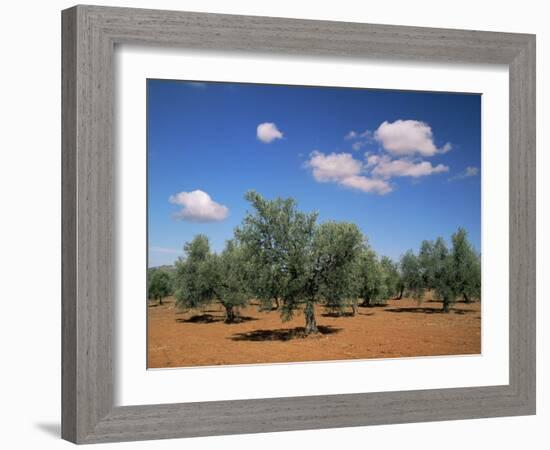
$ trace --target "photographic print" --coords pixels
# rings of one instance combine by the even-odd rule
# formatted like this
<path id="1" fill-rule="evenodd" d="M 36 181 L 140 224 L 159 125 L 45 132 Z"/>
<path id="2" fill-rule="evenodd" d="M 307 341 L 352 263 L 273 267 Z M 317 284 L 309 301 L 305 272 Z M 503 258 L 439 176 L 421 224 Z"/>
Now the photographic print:
<path id="1" fill-rule="evenodd" d="M 481 94 L 456 93 L 147 79 L 147 368 L 160 368 L 481 354 Z"/>

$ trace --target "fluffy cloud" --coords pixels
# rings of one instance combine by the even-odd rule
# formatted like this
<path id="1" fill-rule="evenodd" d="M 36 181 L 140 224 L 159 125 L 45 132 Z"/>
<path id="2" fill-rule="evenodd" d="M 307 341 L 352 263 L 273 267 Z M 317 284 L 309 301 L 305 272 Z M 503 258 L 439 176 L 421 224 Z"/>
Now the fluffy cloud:
<path id="1" fill-rule="evenodd" d="M 432 156 L 438 153 L 445 153 L 452 148 L 451 143 L 446 143 L 442 148 L 437 148 L 433 141 L 433 135 L 431 127 L 426 123 L 414 120 L 397 120 L 392 123 L 385 121 L 378 127 L 374 134 L 374 138 L 379 141 L 386 151 L 395 156 L 410 156 L 416 154 L 424 156 Z"/>
<path id="2" fill-rule="evenodd" d="M 356 189 L 367 193 L 371 192 L 383 195 L 388 193 L 392 191 L 392 187 L 386 180 L 374 178 L 369 178 L 365 176 L 357 175 L 348 177 L 339 181 L 340 184 L 347 187 Z"/>
<path id="3" fill-rule="evenodd" d="M 226 206 L 219 204 L 212 200 L 210 196 L 205 192 L 200 190 L 196 190 L 191 192 L 181 192 L 169 197 L 169 202 L 183 207 L 175 216 L 175 218 L 194 222 L 212 222 L 224 220 L 227 216 L 229 211 Z"/>
<path id="4" fill-rule="evenodd" d="M 362 165 L 360 161 L 354 159 L 350 153 L 333 153 L 326 155 L 318 151 L 315 151 L 310 154 L 310 158 L 306 165 L 312 169 L 313 176 L 316 180 L 321 182 L 336 181 L 352 176 L 357 175 L 360 173 Z"/>
<path id="5" fill-rule="evenodd" d="M 472 167 L 468 166 L 465 170 L 450 178 L 449 177 L 449 181 L 459 180 L 462 179 L 470 177 L 477 176 L 479 173 L 479 168 L 477 167 Z"/>
<path id="6" fill-rule="evenodd" d="M 381 194 L 385 194 L 391 192 L 392 188 L 387 181 L 380 179 L 372 179 L 360 174 L 364 165 L 359 161 L 353 158 L 351 154 L 347 153 L 333 153 L 326 155 L 318 151 L 311 152 L 310 158 L 306 163 L 306 167 L 310 168 L 315 179 L 320 182 L 334 182 L 343 186 L 359 190 L 365 192 L 371 192 Z"/>
<path id="7" fill-rule="evenodd" d="M 266 143 L 270 143 L 277 139 L 283 139 L 283 134 L 277 127 L 275 123 L 266 122 L 258 125 L 257 128 L 257 137 L 261 142 Z"/>
<path id="8" fill-rule="evenodd" d="M 372 171 L 372 174 L 385 179 L 396 177 L 402 177 L 407 176 L 415 178 L 449 171 L 449 167 L 442 164 L 433 167 L 430 162 L 424 161 L 416 162 L 406 159 L 398 159 L 392 160 L 388 157 L 382 157 L 377 159 L 376 160 L 375 165 Z M 371 159 L 374 157 L 368 157 Z"/>

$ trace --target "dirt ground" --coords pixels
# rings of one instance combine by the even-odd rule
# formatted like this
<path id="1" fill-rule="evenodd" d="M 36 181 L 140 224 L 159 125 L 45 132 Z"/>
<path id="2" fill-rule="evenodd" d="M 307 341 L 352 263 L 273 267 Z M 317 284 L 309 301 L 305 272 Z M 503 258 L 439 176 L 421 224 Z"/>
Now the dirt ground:
<path id="1" fill-rule="evenodd" d="M 322 307 L 316 306 L 316 320 L 321 333 L 315 336 L 303 337 L 304 317 L 300 311 L 290 322 L 282 322 L 278 311 L 259 312 L 257 306 L 250 306 L 241 310 L 242 323 L 225 324 L 223 309 L 218 305 L 211 305 L 202 310 L 183 312 L 174 307 L 174 298 L 166 298 L 162 306 L 153 301 L 148 304 L 148 367 L 152 368 L 313 361 L 421 356 L 477 354 L 481 353 L 481 312 L 479 303 L 467 304 L 458 301 L 448 315 L 441 312 L 442 303 L 427 298 L 420 305 L 413 299 L 390 300 L 386 306 L 370 307 L 359 307 L 357 316 L 334 317 Z"/>

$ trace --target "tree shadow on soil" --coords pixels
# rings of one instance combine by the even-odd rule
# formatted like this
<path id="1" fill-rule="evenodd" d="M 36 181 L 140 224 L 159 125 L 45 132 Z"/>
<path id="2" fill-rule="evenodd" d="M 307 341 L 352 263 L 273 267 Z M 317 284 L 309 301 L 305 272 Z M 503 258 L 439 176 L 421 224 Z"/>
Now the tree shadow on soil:
<path id="1" fill-rule="evenodd" d="M 386 312 L 397 313 L 412 313 L 435 314 L 445 314 L 442 308 L 417 307 L 405 307 L 401 308 L 397 308 L 387 309 Z M 450 314 L 452 313 L 462 315 L 469 313 L 473 313 L 476 311 L 470 310 L 463 310 L 451 309 L 449 313 Z"/>
<path id="2" fill-rule="evenodd" d="M 375 312 L 364 313 L 358 312 L 355 315 L 351 312 L 326 312 L 321 314 L 322 317 L 339 318 L 344 318 L 360 316 L 360 315 L 367 316 L 371 316 L 375 314 Z"/>
<path id="3" fill-rule="evenodd" d="M 176 319 L 176 322 L 181 323 L 188 323 L 203 324 L 219 322 L 225 322 L 225 316 L 215 316 L 211 314 L 199 314 L 186 319 L 180 318 Z M 241 316 L 234 321 L 229 324 L 235 323 L 239 323 L 257 320 L 259 319 L 253 317 L 247 316 Z"/>
<path id="4" fill-rule="evenodd" d="M 354 317 L 354 314 L 351 312 L 333 312 L 329 311 L 322 314 L 321 315 L 322 317 L 341 318 L 350 317 Z"/>
<path id="5" fill-rule="evenodd" d="M 280 329 L 268 330 L 262 329 L 244 333 L 238 333 L 229 338 L 234 341 L 252 341 L 256 342 L 267 341 L 288 341 L 294 339 L 306 337 L 304 327 L 297 327 L 292 329 Z M 342 329 L 329 326 L 318 326 L 319 334 L 324 335 L 334 334 L 342 331 Z"/>

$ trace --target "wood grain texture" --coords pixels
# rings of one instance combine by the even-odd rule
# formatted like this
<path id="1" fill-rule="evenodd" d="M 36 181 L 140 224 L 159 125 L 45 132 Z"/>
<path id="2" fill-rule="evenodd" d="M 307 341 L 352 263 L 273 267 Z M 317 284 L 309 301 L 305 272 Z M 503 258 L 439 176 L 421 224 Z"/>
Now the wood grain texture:
<path id="1" fill-rule="evenodd" d="M 532 35 L 380 25 L 86 6 L 78 6 L 63 12 L 62 103 L 63 240 L 62 339 L 63 352 L 62 437 L 73 442 L 86 443 L 247 433 L 530 414 L 535 413 L 535 39 Z M 114 164 L 115 159 L 113 112 L 113 55 L 115 43 L 181 47 L 205 51 L 214 50 L 338 58 L 376 58 L 509 65 L 510 80 L 510 384 L 503 386 L 232 401 L 114 407 L 112 361 L 114 294 Z"/>

